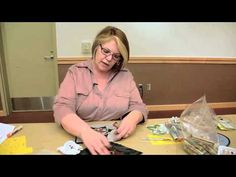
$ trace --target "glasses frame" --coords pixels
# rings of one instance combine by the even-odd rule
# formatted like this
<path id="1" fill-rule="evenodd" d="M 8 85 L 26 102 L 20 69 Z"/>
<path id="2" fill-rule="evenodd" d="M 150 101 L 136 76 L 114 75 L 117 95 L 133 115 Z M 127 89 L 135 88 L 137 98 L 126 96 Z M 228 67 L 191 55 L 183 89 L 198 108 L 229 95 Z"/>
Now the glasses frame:
<path id="1" fill-rule="evenodd" d="M 103 47 L 102 44 L 99 44 L 101 48 L 101 52 L 104 56 L 108 57 L 108 56 L 112 55 L 112 59 L 117 62 L 122 59 L 122 55 L 119 53 L 113 53 L 110 49 L 106 48 Z M 115 58 L 114 55 L 118 55 L 116 54 L 120 55 L 119 58 Z M 108 52 L 110 53 L 107 53 L 103 50 L 106 50 Z"/>

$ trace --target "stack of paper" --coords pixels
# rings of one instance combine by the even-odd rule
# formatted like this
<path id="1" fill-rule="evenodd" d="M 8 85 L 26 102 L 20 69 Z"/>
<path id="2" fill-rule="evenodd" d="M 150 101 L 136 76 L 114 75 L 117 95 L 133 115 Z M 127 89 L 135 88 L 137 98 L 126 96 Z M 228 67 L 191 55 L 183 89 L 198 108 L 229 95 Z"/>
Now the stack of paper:
<path id="1" fill-rule="evenodd" d="M 4 142 L 3 141 L 7 139 L 7 135 L 11 133 L 11 131 L 12 133 L 15 127 L 14 125 L 10 125 L 2 123 L 0 123 L 0 144 Z"/>

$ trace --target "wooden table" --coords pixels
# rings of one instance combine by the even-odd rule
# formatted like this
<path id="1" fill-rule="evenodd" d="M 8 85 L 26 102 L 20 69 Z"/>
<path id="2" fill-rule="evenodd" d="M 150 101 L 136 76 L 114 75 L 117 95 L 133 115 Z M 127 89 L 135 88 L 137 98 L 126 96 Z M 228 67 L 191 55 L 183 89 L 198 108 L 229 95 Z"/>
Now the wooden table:
<path id="1" fill-rule="evenodd" d="M 70 140 L 74 140 L 75 138 L 66 132 L 62 127 L 55 123 L 26 123 L 22 124 L 13 124 L 16 125 L 23 125 L 23 130 L 14 135 L 14 137 L 25 135 L 26 136 L 27 146 L 28 146 L 33 148 L 33 154 L 61 154 L 57 150 L 57 148 L 63 145 L 66 141 Z M 182 143 L 176 143 L 161 145 L 154 145 L 149 141 L 143 141 L 143 138 L 147 137 L 148 134 L 151 134 L 151 131 L 145 126 L 153 124 L 162 123 L 167 122 L 167 119 L 148 119 L 148 121 L 143 124 L 138 125 L 136 130 L 134 134 L 132 134 L 129 138 L 121 140 L 118 143 L 126 146 L 140 151 L 144 154 L 170 154 L 174 155 L 179 154 L 185 154 L 187 153 L 183 150 Z M 231 144 L 228 146 L 236 148 L 236 130 L 226 131 L 222 131 L 218 130 L 218 132 L 225 135 L 230 138 Z M 225 115 L 221 117 L 231 120 L 236 123 L 236 115 Z M 112 124 L 112 121 L 105 121 L 101 122 L 91 122 L 91 125 L 106 124 Z"/>

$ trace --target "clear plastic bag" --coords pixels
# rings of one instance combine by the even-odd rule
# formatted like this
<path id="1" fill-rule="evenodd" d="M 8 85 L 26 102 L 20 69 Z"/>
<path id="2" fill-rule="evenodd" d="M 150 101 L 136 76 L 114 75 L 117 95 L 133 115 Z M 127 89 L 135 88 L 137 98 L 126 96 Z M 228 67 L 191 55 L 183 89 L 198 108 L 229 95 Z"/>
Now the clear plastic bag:
<path id="1" fill-rule="evenodd" d="M 206 98 L 207 97 L 203 96 L 188 107 L 183 111 L 180 117 L 181 126 L 183 135 L 184 137 L 184 148 L 188 153 L 193 154 L 216 154 L 217 152 L 217 148 L 219 143 L 216 126 L 216 118 L 215 120 L 216 115 L 212 109 L 207 105 Z"/>

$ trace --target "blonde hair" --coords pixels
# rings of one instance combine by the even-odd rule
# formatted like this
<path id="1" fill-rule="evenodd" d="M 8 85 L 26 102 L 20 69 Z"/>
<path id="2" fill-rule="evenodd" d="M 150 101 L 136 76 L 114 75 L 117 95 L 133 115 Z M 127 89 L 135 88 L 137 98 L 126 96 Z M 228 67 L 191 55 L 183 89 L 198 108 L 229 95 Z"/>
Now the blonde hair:
<path id="1" fill-rule="evenodd" d="M 96 50 L 99 45 L 112 40 L 116 40 L 115 41 L 119 50 L 121 54 L 122 58 L 118 63 L 114 65 L 113 69 L 118 71 L 122 68 L 128 63 L 130 51 L 129 50 L 129 43 L 125 34 L 123 31 L 115 27 L 111 26 L 107 26 L 98 33 L 93 43 L 92 48 L 92 53 L 94 58 L 96 51 Z"/>

